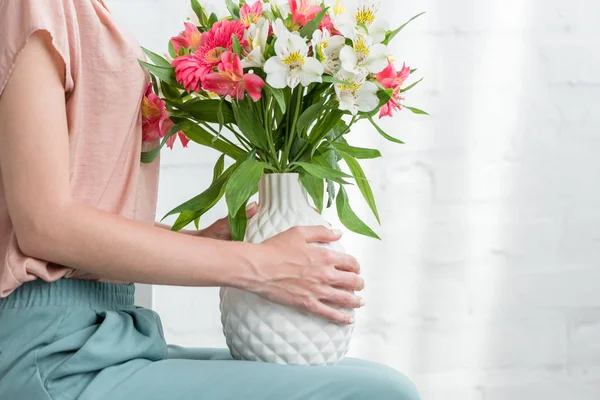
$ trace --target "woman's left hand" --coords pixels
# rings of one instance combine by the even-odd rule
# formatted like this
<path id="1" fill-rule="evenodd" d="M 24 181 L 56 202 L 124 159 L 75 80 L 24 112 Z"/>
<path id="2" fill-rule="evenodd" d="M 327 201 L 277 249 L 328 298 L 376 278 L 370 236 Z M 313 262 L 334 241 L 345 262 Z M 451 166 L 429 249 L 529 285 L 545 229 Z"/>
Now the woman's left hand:
<path id="1" fill-rule="evenodd" d="M 221 240 L 231 241 L 230 226 L 228 218 L 227 216 L 216 221 L 211 225 L 206 228 L 201 230 L 195 231 L 192 234 L 196 236 L 201 236 Z M 258 210 L 258 204 L 255 202 L 249 204 L 246 210 L 247 218 L 249 219 L 253 217 Z"/>

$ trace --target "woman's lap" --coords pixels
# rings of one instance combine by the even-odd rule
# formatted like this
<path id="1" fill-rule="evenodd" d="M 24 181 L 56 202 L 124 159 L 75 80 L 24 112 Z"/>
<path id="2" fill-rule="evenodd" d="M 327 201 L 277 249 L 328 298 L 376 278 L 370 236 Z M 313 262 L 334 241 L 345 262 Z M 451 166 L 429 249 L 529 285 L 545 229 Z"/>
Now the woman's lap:
<path id="1" fill-rule="evenodd" d="M 81 395 L 80 400 L 103 398 L 118 400 L 147 400 L 160 399 L 185 400 L 210 399 L 295 400 L 357 400 L 361 399 L 388 400 L 419 400 L 416 388 L 406 377 L 391 368 L 368 361 L 348 358 L 336 366 L 290 366 L 256 362 L 232 360 L 226 349 L 187 349 L 173 346 L 168 359 L 141 365 L 124 365 L 103 376 L 99 375 L 95 380 Z M 116 386 L 111 386 L 111 382 L 116 382 L 115 376 L 128 376 Z M 97 397 L 100 390 L 104 392 L 104 397 Z"/>
<path id="2" fill-rule="evenodd" d="M 24 301 L 0 300 L 0 398 L 35 400 L 159 400 L 225 400 L 229 399 L 260 400 L 418 400 L 419 396 L 413 384 L 403 375 L 391 368 L 372 362 L 348 358 L 336 366 L 292 366 L 233 360 L 226 349 L 192 349 L 166 345 L 159 316 L 154 311 L 112 301 L 104 309 L 104 304 L 87 306 L 83 302 L 89 300 L 88 287 L 77 297 L 71 293 L 84 283 L 63 283 L 59 286 L 40 284 L 19 294 Z M 93 299 L 122 290 L 113 286 L 97 285 Z M 45 297 L 35 294 L 41 289 Z"/>

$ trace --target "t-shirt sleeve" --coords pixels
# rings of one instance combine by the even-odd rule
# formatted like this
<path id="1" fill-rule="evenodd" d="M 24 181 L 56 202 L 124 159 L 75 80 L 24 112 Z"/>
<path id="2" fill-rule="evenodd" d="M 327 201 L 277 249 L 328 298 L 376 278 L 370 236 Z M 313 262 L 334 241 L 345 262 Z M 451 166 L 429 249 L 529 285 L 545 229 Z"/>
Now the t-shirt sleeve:
<path id="1" fill-rule="evenodd" d="M 74 41 L 73 34 L 73 22 L 71 17 L 75 14 L 72 9 L 73 5 L 73 0 L 0 0 L 0 96 L 7 84 L 20 52 L 25 46 L 30 36 L 37 31 L 47 31 L 52 38 L 52 45 L 62 59 L 65 65 L 65 72 L 64 83 L 66 92 L 70 92 L 74 84 L 72 73 L 73 67 L 72 62 L 71 45 Z"/>

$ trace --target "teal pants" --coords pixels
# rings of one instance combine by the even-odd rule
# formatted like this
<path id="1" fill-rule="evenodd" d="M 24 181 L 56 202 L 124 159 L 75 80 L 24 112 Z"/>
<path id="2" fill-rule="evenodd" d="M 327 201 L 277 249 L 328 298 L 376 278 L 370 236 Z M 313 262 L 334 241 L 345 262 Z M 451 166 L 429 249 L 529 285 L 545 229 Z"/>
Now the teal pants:
<path id="1" fill-rule="evenodd" d="M 418 400 L 419 396 L 413 384 L 397 371 L 379 364 L 350 358 L 335 366 L 292 366 L 233 360 L 226 350 L 190 349 L 166 345 L 159 316 L 151 310 L 133 306 L 134 286 L 65 279 L 54 283 L 36 281 L 25 284 L 8 297 L 0 300 L 0 400 L 219 400 L 223 399 L 268 400 Z"/>

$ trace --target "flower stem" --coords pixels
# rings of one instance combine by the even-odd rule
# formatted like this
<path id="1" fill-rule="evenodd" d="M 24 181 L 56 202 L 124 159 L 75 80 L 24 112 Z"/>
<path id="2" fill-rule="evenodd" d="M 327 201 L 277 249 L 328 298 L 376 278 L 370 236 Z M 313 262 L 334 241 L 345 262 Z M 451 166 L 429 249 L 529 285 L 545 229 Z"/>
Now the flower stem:
<path id="1" fill-rule="evenodd" d="M 293 141 L 294 139 L 297 123 L 299 116 L 301 108 L 302 102 L 303 97 L 304 87 L 300 86 L 297 90 L 296 95 L 297 99 L 296 100 L 296 108 L 295 112 L 293 116 L 293 120 L 291 130 L 288 135 L 288 142 L 286 148 L 285 158 L 284 159 L 288 160 L 288 165 L 291 161 L 289 158 Z"/>

